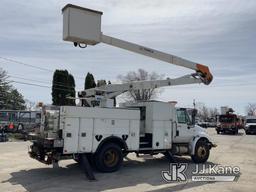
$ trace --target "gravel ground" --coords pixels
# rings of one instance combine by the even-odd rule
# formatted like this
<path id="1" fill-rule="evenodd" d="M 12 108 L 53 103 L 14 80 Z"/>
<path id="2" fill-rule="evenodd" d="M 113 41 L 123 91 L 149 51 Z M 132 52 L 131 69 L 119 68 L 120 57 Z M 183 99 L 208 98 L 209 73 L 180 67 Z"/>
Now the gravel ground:
<path id="1" fill-rule="evenodd" d="M 27 153 L 29 142 L 14 142 L 0 143 L 0 192 L 11 191 L 39 191 L 43 192 L 58 191 L 68 192 L 81 191 L 147 191 L 195 191 L 199 192 L 214 191 L 255 191 L 256 183 L 256 135 L 245 135 L 242 129 L 238 135 L 217 135 L 213 128 L 206 129 L 219 146 L 211 150 L 210 157 L 208 161 L 208 165 L 212 165 L 239 166 L 241 174 L 237 182 L 191 182 L 193 181 L 168 183 L 163 180 L 161 176 L 161 171 L 169 169 L 169 163 L 162 155 L 142 157 L 137 158 L 133 153 L 128 155 L 129 160 L 125 160 L 123 166 L 118 172 L 105 174 L 96 172 L 95 175 L 98 181 L 92 182 L 88 181 L 76 162 L 72 160 L 68 160 L 60 162 L 60 168 L 53 168 L 38 162 L 30 158 Z M 174 158 L 178 162 L 184 162 L 189 164 L 188 173 L 193 169 L 194 165 L 189 158 L 184 157 Z"/>

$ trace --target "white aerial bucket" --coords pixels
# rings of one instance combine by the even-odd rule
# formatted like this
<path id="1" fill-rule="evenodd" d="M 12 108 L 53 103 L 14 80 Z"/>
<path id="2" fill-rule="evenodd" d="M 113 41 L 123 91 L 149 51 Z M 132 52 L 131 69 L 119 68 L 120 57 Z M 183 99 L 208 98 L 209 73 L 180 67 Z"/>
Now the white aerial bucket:
<path id="1" fill-rule="evenodd" d="M 75 42 L 80 44 L 81 43 L 90 45 L 94 45 L 100 42 L 101 34 L 101 16 L 103 13 L 101 12 L 85 8 L 70 4 L 68 4 L 62 9 L 63 17 L 63 40 L 68 41 Z"/>

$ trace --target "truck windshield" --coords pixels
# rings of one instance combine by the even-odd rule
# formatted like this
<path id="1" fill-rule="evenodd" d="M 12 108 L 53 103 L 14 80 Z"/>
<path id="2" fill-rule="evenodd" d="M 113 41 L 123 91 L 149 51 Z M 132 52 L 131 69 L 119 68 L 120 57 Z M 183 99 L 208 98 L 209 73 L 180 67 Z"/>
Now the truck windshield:
<path id="1" fill-rule="evenodd" d="M 220 122 L 227 123 L 231 123 L 235 121 L 233 120 L 237 119 L 233 116 L 220 116 L 219 119 Z"/>
<path id="2" fill-rule="evenodd" d="M 247 118 L 246 123 L 256 123 L 256 119 L 248 119 Z"/>

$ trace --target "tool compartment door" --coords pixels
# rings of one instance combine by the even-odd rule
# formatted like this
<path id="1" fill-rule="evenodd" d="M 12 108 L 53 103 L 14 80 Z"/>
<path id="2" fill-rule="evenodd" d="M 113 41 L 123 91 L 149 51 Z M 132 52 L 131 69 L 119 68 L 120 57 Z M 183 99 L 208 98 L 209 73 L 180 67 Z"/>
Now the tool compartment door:
<path id="1" fill-rule="evenodd" d="M 93 135 L 93 119 L 91 118 L 80 118 L 80 124 L 78 146 L 78 152 L 81 153 L 86 152 L 90 152 L 92 151 Z"/>
<path id="2" fill-rule="evenodd" d="M 66 154 L 73 153 L 77 153 L 78 147 L 78 142 L 79 124 L 79 118 L 66 118 L 65 122 L 64 131 L 63 129 L 64 146 L 63 153 Z"/>

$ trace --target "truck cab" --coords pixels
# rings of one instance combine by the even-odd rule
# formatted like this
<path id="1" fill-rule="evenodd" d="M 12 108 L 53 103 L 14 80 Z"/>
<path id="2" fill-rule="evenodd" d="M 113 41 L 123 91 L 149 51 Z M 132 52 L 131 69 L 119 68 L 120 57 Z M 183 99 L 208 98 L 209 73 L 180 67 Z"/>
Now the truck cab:
<path id="1" fill-rule="evenodd" d="M 238 130 L 240 126 L 239 120 L 237 116 L 238 115 L 228 113 L 227 114 L 219 115 L 218 117 L 218 121 L 216 129 L 217 134 L 221 133 L 227 133 L 238 134 Z"/>

